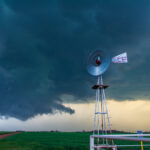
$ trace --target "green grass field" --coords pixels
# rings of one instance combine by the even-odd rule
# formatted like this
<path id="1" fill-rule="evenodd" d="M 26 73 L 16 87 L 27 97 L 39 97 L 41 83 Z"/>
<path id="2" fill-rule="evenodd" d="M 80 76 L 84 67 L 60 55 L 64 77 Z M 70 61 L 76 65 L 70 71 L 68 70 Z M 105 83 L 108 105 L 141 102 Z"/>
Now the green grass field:
<path id="1" fill-rule="evenodd" d="M 11 133 L 13 132 L 5 131 L 0 131 L 0 135 L 3 134 Z"/>
<path id="2" fill-rule="evenodd" d="M 0 150 L 89 150 L 89 136 L 92 134 L 90 133 L 83 132 L 79 133 L 72 133 L 54 132 L 22 132 L 21 134 L 17 134 L 6 138 L 1 140 L 0 141 Z M 118 145 L 127 144 L 141 144 L 138 142 L 118 141 L 115 141 L 115 144 L 120 144 Z M 140 150 L 140 148 L 132 148 L 133 150 L 138 149 Z M 124 150 L 130 149 L 128 148 L 124 148 Z M 150 148 L 146 148 L 149 149 L 150 149 Z"/>

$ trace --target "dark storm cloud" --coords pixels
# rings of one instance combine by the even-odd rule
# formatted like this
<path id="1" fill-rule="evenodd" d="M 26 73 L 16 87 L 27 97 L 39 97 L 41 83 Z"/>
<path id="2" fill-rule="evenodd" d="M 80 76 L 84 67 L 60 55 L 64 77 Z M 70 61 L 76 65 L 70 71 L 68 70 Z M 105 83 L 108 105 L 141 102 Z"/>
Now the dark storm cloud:
<path id="1" fill-rule="evenodd" d="M 113 56 L 125 51 L 128 51 L 129 61 L 128 65 L 121 64 L 121 65 L 113 64 L 105 75 L 105 80 L 113 86 L 108 90 L 109 98 L 120 100 L 127 99 L 149 99 L 150 96 L 149 91 L 150 87 L 149 70 L 149 65 L 150 47 L 149 43 L 150 37 L 150 32 L 149 28 L 150 24 L 149 16 L 150 12 L 150 1 L 144 1 L 117 1 L 92 1 L 56 0 L 52 1 L 46 0 L 43 1 L 39 0 L 4 0 L 0 2 L 0 95 L 1 99 L 0 104 L 0 111 L 1 115 L 14 117 L 25 120 L 38 114 L 48 113 L 52 113 L 56 110 L 71 113 L 75 112 L 71 108 L 67 108 L 62 104 L 65 97 L 62 98 L 63 95 L 70 95 L 74 97 L 69 101 L 84 101 L 95 94 L 90 89 L 90 87 L 96 79 L 88 75 L 85 65 L 87 56 L 90 51 L 99 48 L 109 50 Z"/>

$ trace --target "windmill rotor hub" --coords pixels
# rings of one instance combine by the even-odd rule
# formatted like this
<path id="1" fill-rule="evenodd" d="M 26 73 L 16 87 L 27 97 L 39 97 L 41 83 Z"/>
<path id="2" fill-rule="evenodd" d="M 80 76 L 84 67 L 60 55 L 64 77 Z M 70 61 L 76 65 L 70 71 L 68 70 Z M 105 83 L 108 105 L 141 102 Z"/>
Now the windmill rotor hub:
<path id="1" fill-rule="evenodd" d="M 96 64 L 99 66 L 100 66 L 102 62 L 101 63 L 100 56 L 98 56 L 96 60 Z"/>

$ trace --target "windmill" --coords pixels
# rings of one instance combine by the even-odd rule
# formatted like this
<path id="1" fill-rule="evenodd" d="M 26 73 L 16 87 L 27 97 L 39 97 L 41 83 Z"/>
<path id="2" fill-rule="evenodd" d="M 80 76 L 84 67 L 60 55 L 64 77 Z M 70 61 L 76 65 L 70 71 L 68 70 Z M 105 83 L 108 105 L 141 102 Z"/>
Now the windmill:
<path id="1" fill-rule="evenodd" d="M 93 135 L 98 135 L 96 136 L 103 135 L 107 135 L 108 131 L 111 135 L 112 131 L 107 106 L 105 93 L 105 89 L 108 88 L 108 85 L 105 85 L 103 82 L 102 74 L 107 70 L 110 64 L 110 56 L 108 52 L 106 51 L 100 50 L 96 50 L 90 54 L 87 63 L 87 69 L 90 75 L 98 77 L 97 84 L 92 87 L 92 88 L 96 90 L 96 98 L 95 109 L 94 120 Z M 124 54 L 121 54 L 112 58 L 112 62 L 115 63 L 127 63 L 127 53 L 122 53 Z M 97 145 L 102 144 L 107 146 L 108 145 L 114 145 L 113 139 L 111 139 L 111 141 L 106 138 L 103 138 L 101 142 L 98 137 L 97 139 Z"/>
<path id="2" fill-rule="evenodd" d="M 142 138 L 145 137 L 143 136 L 148 137 L 150 136 L 150 134 L 131 134 L 113 135 L 112 132 L 109 116 L 107 106 L 106 98 L 105 93 L 105 89 L 108 88 L 108 85 L 105 85 L 103 82 L 102 74 L 107 70 L 109 66 L 111 61 L 109 53 L 106 51 L 100 50 L 96 50 L 89 55 L 87 63 L 87 70 L 90 75 L 95 76 L 99 79 L 97 79 L 97 84 L 92 87 L 92 89 L 96 90 L 96 100 L 95 107 L 94 120 L 93 135 L 90 136 L 90 150 L 95 150 L 95 149 L 99 150 L 108 149 L 117 150 L 117 147 L 124 147 L 127 145 L 115 145 L 113 140 L 115 139 L 120 140 L 140 141 L 142 145 L 128 145 L 129 148 L 129 146 L 136 147 L 141 146 L 141 149 L 143 150 L 143 146 L 150 146 L 150 145 L 143 145 L 143 141 L 146 142 L 150 142 L 150 138 Z M 127 54 L 126 52 L 112 58 L 112 63 L 128 63 Z"/>

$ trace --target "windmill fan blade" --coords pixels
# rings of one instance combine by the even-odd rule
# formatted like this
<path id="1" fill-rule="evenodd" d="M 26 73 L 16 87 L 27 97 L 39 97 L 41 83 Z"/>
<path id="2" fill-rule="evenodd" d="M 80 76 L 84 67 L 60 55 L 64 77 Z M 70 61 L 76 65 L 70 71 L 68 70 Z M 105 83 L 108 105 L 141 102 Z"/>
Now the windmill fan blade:
<path id="1" fill-rule="evenodd" d="M 87 69 L 89 73 L 90 74 L 94 76 L 98 76 L 104 73 L 108 68 L 110 64 L 110 56 L 108 52 L 106 51 L 101 50 L 97 50 L 93 52 L 92 52 L 89 56 L 87 63 Z"/>
<path id="2" fill-rule="evenodd" d="M 115 63 L 128 63 L 127 55 L 126 51 L 125 53 L 123 53 L 112 58 L 112 62 Z"/>

